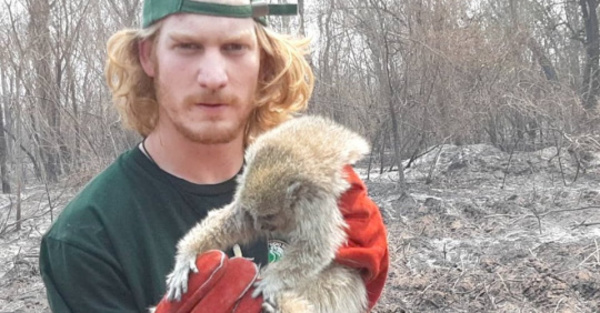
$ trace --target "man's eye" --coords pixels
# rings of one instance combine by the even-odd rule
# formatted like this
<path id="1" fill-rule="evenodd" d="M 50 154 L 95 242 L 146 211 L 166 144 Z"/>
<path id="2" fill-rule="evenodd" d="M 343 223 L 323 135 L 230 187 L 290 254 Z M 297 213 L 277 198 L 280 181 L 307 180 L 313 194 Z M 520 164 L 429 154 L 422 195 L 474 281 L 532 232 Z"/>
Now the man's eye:
<path id="1" fill-rule="evenodd" d="M 246 46 L 242 44 L 232 43 L 231 44 L 227 44 L 223 47 L 225 51 L 234 52 L 245 50 Z"/>
<path id="2" fill-rule="evenodd" d="M 195 50 L 200 49 L 200 46 L 196 44 L 192 43 L 181 43 L 177 45 L 178 48 L 186 50 Z"/>

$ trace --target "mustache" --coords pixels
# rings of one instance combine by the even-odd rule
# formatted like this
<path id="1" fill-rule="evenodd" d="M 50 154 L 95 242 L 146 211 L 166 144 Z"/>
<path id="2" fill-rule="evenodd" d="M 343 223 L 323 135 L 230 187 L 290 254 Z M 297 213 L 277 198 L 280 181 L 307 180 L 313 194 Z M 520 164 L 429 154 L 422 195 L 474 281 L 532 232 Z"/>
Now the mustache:
<path id="1" fill-rule="evenodd" d="M 220 91 L 216 92 L 201 91 L 201 92 L 195 94 L 189 95 L 184 98 L 185 103 L 195 103 L 226 104 L 237 104 L 239 101 L 238 97 L 230 93 Z"/>

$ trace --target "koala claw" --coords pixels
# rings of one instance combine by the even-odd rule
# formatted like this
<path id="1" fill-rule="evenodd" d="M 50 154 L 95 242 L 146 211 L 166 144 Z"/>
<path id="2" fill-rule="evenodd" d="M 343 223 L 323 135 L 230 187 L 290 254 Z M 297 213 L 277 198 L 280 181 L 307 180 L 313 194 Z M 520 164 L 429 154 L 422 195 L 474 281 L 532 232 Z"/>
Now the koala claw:
<path id="1" fill-rule="evenodd" d="M 278 279 L 273 279 L 271 275 L 264 277 L 259 281 L 254 284 L 255 289 L 252 294 L 252 297 L 256 298 L 258 296 L 262 294 L 264 299 L 270 299 L 272 298 L 285 287 L 282 281 Z"/>
<path id="2" fill-rule="evenodd" d="M 276 302 L 273 297 L 269 297 L 268 299 L 265 298 L 263 303 L 262 305 L 262 309 L 261 313 L 281 313 Z"/>
<path id="3" fill-rule="evenodd" d="M 179 301 L 183 294 L 187 292 L 188 276 L 190 271 L 197 273 L 198 269 L 196 265 L 196 255 L 190 256 L 181 256 L 177 257 L 175 266 L 173 272 L 167 276 L 167 300 L 171 301 L 175 300 Z"/>

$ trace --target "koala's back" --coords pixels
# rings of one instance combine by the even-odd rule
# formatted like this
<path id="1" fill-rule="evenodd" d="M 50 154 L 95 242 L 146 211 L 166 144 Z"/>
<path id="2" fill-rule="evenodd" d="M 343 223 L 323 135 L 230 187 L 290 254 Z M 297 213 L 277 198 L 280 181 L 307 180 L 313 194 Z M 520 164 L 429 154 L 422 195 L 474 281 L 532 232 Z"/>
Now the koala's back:
<path id="1" fill-rule="evenodd" d="M 296 162 L 313 164 L 317 167 L 322 169 L 333 168 L 337 170 L 347 164 L 353 164 L 364 156 L 369 150 L 369 145 L 363 137 L 343 126 L 323 117 L 313 116 L 305 116 L 290 120 L 258 137 L 256 141 L 249 147 L 250 155 L 258 153 L 262 150 L 274 151 L 268 147 L 276 147 L 280 153 L 289 153 Z"/>

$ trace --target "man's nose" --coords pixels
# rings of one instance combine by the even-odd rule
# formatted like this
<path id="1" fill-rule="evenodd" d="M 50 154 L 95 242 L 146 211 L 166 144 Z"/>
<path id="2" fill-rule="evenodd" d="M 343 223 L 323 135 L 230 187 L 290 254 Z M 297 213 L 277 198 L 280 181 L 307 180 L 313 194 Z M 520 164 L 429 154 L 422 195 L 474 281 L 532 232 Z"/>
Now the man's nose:
<path id="1" fill-rule="evenodd" d="M 198 76 L 198 81 L 201 87 L 212 90 L 216 90 L 224 88 L 227 85 L 228 79 L 226 67 L 226 61 L 223 56 L 220 55 L 220 53 L 213 51 L 207 51 L 200 63 L 200 66 Z"/>

